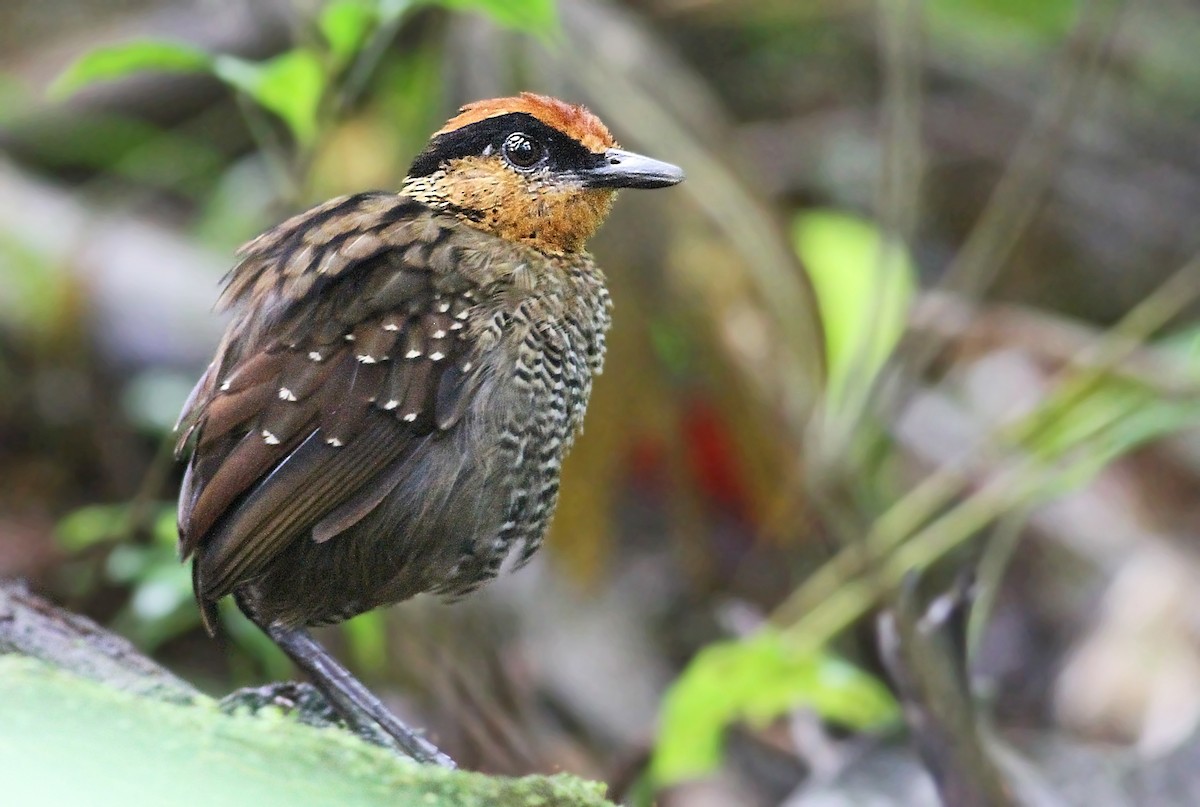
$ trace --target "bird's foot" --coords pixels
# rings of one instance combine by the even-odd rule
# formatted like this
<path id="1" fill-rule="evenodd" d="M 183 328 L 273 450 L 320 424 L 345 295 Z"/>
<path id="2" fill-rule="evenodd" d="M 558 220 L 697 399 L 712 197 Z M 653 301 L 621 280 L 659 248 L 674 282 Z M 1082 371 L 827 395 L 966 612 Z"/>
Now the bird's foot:
<path id="1" fill-rule="evenodd" d="M 256 687 L 247 687 L 236 690 L 220 700 L 219 708 L 227 714 L 244 713 L 256 714 L 266 708 L 277 709 L 305 724 L 317 728 L 337 728 L 349 731 L 365 741 L 388 749 L 403 756 L 409 756 L 390 735 L 372 721 L 348 721 L 317 687 L 307 682 L 284 681 L 271 683 Z"/>
<path id="2" fill-rule="evenodd" d="M 265 623 L 256 616 L 253 609 L 242 608 L 288 656 L 294 663 L 309 675 L 330 706 L 342 716 L 350 730 L 423 763 L 430 763 L 449 768 L 456 767 L 454 761 L 418 732 L 410 728 L 399 719 L 368 689 L 304 630 L 275 623 Z"/>

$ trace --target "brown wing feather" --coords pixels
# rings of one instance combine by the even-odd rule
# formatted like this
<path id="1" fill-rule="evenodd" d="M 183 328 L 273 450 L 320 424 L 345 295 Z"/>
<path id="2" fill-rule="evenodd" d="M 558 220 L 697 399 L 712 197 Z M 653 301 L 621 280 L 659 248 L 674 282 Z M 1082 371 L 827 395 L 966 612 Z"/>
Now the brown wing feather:
<path id="1" fill-rule="evenodd" d="M 191 452 L 180 501 L 181 553 L 196 555 L 194 583 L 201 605 L 215 601 L 258 574 L 291 540 L 330 540 L 367 514 L 386 494 L 397 463 L 426 435 L 451 428 L 461 417 L 475 384 L 475 351 L 462 326 L 475 288 L 491 280 L 474 263 L 461 272 L 457 256 L 478 247 L 480 235 L 409 200 L 392 194 L 365 194 L 331 201 L 295 217 L 247 245 L 228 281 L 223 303 L 242 307 L 181 420 Z"/>

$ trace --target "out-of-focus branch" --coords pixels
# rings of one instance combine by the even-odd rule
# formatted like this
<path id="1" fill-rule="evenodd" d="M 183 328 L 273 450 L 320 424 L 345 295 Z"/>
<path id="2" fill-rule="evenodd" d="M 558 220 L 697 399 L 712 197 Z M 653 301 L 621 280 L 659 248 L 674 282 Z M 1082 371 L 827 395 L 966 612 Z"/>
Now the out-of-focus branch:
<path id="1" fill-rule="evenodd" d="M 1106 0 L 1086 4 L 1071 35 L 1066 42 L 1051 90 L 1038 106 L 1032 126 L 1016 147 L 1013 157 L 967 242 L 957 254 L 942 282 L 943 288 L 970 298 L 980 295 L 991 283 L 1036 215 L 1054 176 L 1054 169 L 1068 140 L 1071 125 L 1091 95 L 1109 51 L 1125 6 L 1123 0 Z M 902 371 L 909 384 L 915 383 L 938 350 L 938 345 L 928 339 L 911 341 L 902 360 Z"/>
<path id="2" fill-rule="evenodd" d="M 1144 384 L 1167 397 L 1195 396 L 1200 393 L 1200 384 L 1172 357 L 1152 347 L 1134 343 L 1125 358 L 1106 368 L 1094 368 L 1086 350 L 1103 336 L 1103 332 L 1086 324 L 1044 311 L 1011 304 L 992 304 L 981 307 L 965 301 L 950 292 L 926 292 L 919 297 L 910 315 L 909 326 L 915 331 L 932 333 L 958 357 L 969 359 L 995 350 L 1012 349 L 1027 353 L 1036 360 L 1057 368 L 1098 369 Z"/>

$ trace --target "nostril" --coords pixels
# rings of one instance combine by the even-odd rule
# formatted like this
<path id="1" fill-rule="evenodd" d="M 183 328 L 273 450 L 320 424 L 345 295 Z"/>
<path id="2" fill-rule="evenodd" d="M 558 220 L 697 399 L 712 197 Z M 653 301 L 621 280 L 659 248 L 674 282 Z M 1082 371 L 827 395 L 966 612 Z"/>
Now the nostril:
<path id="1" fill-rule="evenodd" d="M 615 157 L 611 157 L 610 159 L 609 157 L 609 164 L 612 165 L 619 165 L 621 161 L 620 160 L 620 159 Z"/>

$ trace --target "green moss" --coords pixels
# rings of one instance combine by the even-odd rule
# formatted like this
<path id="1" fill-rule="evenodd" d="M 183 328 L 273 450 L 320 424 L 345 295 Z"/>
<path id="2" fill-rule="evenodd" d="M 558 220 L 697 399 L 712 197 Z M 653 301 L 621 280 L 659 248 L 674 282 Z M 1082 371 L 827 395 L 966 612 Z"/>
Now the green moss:
<path id="1" fill-rule="evenodd" d="M 190 705 L 171 704 L 117 691 L 27 658 L 0 655 L 0 802 L 34 807 L 69 804 L 122 807 L 137 803 L 169 807 L 253 804 L 257 807 L 320 805 L 454 807 L 584 807 L 611 804 L 604 799 L 604 786 L 565 775 L 511 779 L 412 764 L 337 729 L 313 729 L 269 709 L 254 716 L 224 714 L 207 698 Z"/>

